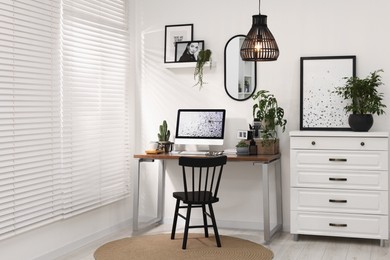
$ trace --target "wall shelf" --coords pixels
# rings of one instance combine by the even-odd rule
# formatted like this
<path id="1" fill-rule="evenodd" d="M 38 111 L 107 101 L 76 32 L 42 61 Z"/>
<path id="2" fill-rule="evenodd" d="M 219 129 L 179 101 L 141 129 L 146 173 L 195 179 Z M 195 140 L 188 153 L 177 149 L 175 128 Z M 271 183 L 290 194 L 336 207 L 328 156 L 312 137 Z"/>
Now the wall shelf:
<path id="1" fill-rule="evenodd" d="M 196 64 L 196 62 L 176 62 L 172 63 L 165 63 L 163 64 L 166 69 L 186 68 L 195 68 Z M 206 65 L 205 63 L 204 68 L 210 68 L 210 62 L 206 62 Z M 212 67 L 213 69 L 216 65 L 216 62 L 214 61 L 212 61 Z"/>

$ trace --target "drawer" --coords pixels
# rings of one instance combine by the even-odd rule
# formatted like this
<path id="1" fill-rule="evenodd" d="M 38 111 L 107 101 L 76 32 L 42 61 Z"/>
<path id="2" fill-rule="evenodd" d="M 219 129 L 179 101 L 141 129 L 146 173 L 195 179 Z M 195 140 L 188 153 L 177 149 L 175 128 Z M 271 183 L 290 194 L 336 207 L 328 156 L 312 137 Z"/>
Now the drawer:
<path id="1" fill-rule="evenodd" d="M 315 170 L 307 169 L 297 169 L 292 171 L 291 172 L 291 186 L 294 187 L 323 188 L 333 188 L 354 189 L 377 190 L 388 190 L 388 171 L 370 171 L 346 170 L 342 171 L 336 170 L 329 170 L 319 169 Z"/>
<path id="2" fill-rule="evenodd" d="M 313 137 L 304 136 L 300 137 L 290 137 L 290 149 L 305 149 L 316 150 L 320 149 L 331 150 L 353 150 L 368 151 L 375 150 L 388 151 L 388 138 L 379 137 L 375 138 L 361 137 Z"/>
<path id="3" fill-rule="evenodd" d="M 377 239 L 388 239 L 388 216 L 372 215 L 334 214 L 292 211 L 291 214 L 291 234 L 307 234 L 314 235 L 337 236 L 353 237 Z"/>
<path id="4" fill-rule="evenodd" d="M 330 150 L 292 150 L 290 156 L 291 171 L 295 171 L 301 169 L 338 169 L 343 170 L 347 169 L 354 170 L 388 170 L 388 151 L 352 151 Z"/>
<path id="5" fill-rule="evenodd" d="M 387 201 L 388 195 L 388 191 L 373 191 L 351 190 L 321 189 L 291 188 L 291 210 L 307 211 L 328 212 L 348 213 L 371 214 L 388 214 L 388 205 Z"/>

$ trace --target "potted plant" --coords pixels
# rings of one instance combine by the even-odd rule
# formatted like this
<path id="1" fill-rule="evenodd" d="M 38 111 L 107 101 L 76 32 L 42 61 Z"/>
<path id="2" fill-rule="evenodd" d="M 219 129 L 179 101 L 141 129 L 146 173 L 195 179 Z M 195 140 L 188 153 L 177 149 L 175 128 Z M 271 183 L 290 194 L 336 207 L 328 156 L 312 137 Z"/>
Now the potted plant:
<path id="1" fill-rule="evenodd" d="M 208 62 L 210 61 L 210 69 L 212 65 L 211 61 L 211 57 L 212 53 L 211 50 L 207 49 L 203 50 L 200 50 L 198 55 L 197 58 L 196 65 L 194 73 L 194 79 L 198 81 L 196 83 L 194 86 L 200 85 L 199 86 L 201 89 L 203 86 L 203 84 L 207 84 L 203 81 L 203 73 L 204 65 Z"/>
<path id="2" fill-rule="evenodd" d="M 251 97 L 257 102 L 253 106 L 253 113 L 254 121 L 260 121 L 260 140 L 257 145 L 258 149 L 258 154 L 275 154 L 279 152 L 279 140 L 277 135 L 277 131 L 278 127 L 281 127 L 283 133 L 284 132 L 287 121 L 284 117 L 284 109 L 278 105 L 277 100 L 274 95 L 270 93 L 266 90 L 260 90 Z"/>
<path id="3" fill-rule="evenodd" d="M 236 153 L 239 155 L 248 155 L 249 153 L 249 145 L 245 140 L 241 140 L 237 143 L 236 148 Z"/>
<path id="4" fill-rule="evenodd" d="M 346 100 L 352 101 L 344 107 L 345 111 L 350 113 L 348 121 L 350 126 L 353 131 L 368 131 L 373 124 L 373 114 L 381 115 L 385 113 L 384 109 L 387 106 L 382 102 L 383 98 L 383 93 L 378 92 L 378 87 L 383 84 L 379 72 L 384 72 L 381 69 L 370 73 L 370 75 L 363 79 L 356 77 L 346 77 L 347 80 L 344 86 L 336 87 L 335 93 Z"/>
<path id="5" fill-rule="evenodd" d="M 166 120 L 163 120 L 163 122 L 159 127 L 158 140 L 159 146 L 158 150 L 162 150 L 165 152 L 170 152 L 172 147 L 172 145 L 173 143 L 169 141 L 170 135 L 170 130 L 168 130 L 168 126 Z"/>

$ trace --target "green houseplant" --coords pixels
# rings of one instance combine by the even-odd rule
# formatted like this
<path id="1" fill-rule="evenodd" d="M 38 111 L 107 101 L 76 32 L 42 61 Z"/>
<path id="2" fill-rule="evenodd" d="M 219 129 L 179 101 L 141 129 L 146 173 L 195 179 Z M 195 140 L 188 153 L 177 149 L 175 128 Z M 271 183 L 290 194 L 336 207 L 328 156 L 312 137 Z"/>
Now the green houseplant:
<path id="1" fill-rule="evenodd" d="M 163 152 L 168 152 L 171 150 L 172 142 L 169 141 L 170 135 L 170 130 L 168 129 L 168 125 L 165 119 L 159 127 L 159 132 L 157 135 L 158 137 L 159 149 L 165 151 Z"/>
<path id="2" fill-rule="evenodd" d="M 249 145 L 245 140 L 241 140 L 237 143 L 236 148 L 236 153 L 240 155 L 240 154 L 243 155 L 248 155 L 249 153 Z"/>
<path id="3" fill-rule="evenodd" d="M 348 120 L 351 129 L 355 131 L 368 131 L 371 127 L 373 123 L 373 119 L 372 114 L 381 115 L 385 113 L 384 109 L 386 106 L 383 102 L 383 93 L 378 92 L 378 87 L 383 84 L 379 73 L 384 71 L 380 69 L 370 73 L 367 77 L 363 79 L 356 77 L 346 77 L 347 80 L 344 86 L 336 87 L 334 92 L 346 100 L 352 101 L 343 108 L 347 113 L 351 113 Z"/>
<path id="4" fill-rule="evenodd" d="M 194 74 L 194 79 L 197 80 L 196 84 L 193 86 L 195 86 L 199 85 L 200 89 L 203 87 L 203 84 L 207 84 L 203 81 L 203 75 L 204 65 L 208 62 L 210 62 L 210 69 L 212 65 L 211 61 L 211 57 L 212 53 L 211 50 L 207 49 L 203 50 L 200 50 L 198 55 L 197 58 Z"/>
<path id="5" fill-rule="evenodd" d="M 269 154 L 278 153 L 278 146 L 279 140 L 277 134 L 277 130 L 279 126 L 284 133 L 287 121 L 284 117 L 284 109 L 278 105 L 277 98 L 266 90 L 260 90 L 252 96 L 252 99 L 255 100 L 255 104 L 253 106 L 253 113 L 254 121 L 260 121 L 260 144 L 258 144 L 258 154 Z M 273 146 L 271 150 L 271 146 Z"/>

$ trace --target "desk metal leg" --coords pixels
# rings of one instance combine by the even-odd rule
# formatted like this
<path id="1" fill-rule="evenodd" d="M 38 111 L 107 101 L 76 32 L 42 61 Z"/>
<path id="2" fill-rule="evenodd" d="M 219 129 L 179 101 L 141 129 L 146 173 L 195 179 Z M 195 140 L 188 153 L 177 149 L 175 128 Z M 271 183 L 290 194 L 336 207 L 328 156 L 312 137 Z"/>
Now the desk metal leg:
<path id="1" fill-rule="evenodd" d="M 283 216 L 282 215 L 282 200 L 281 177 L 281 164 L 280 159 L 272 162 L 268 164 L 262 164 L 262 169 L 263 185 L 262 189 L 263 193 L 263 207 L 264 229 L 264 236 L 265 244 L 269 244 L 274 234 L 282 229 Z M 275 165 L 275 174 L 276 196 L 277 223 L 277 224 L 271 231 L 270 214 L 270 210 L 269 187 L 269 165 Z"/>
<path id="2" fill-rule="evenodd" d="M 263 188 L 262 186 L 263 196 L 263 206 L 264 236 L 265 243 L 268 244 L 270 241 L 270 219 L 269 198 L 269 169 L 268 164 L 263 164 L 262 167 L 262 173 L 263 181 L 262 179 Z"/>
<path id="3" fill-rule="evenodd" d="M 162 223 L 163 219 L 164 204 L 165 198 L 164 199 L 165 191 L 165 161 L 163 160 L 161 160 L 161 162 L 158 180 L 158 192 L 157 197 L 158 195 L 157 202 L 157 221 L 158 223 Z"/>
<path id="4" fill-rule="evenodd" d="M 139 219 L 138 221 L 139 215 L 139 193 L 140 181 L 140 177 L 141 163 L 146 161 L 147 162 L 154 162 L 154 160 L 139 159 L 138 162 L 137 174 L 134 176 L 133 189 L 133 231 L 138 231 L 139 227 Z"/>
<path id="5" fill-rule="evenodd" d="M 277 231 L 282 231 L 283 225 L 283 219 L 282 200 L 282 180 L 281 165 L 281 161 L 280 159 L 275 162 L 275 178 L 276 190 L 277 216 L 277 225 L 275 229 L 275 233 Z"/>
<path id="6" fill-rule="evenodd" d="M 141 164 L 143 162 L 154 162 L 154 159 L 139 159 L 138 164 L 138 168 L 137 173 L 134 177 L 133 194 L 133 232 L 138 231 L 139 229 L 139 198 L 140 186 Z M 163 219 L 164 202 L 165 184 L 165 161 L 162 159 L 160 167 L 158 180 L 157 205 L 157 218 L 151 222 L 155 223 L 161 223 Z"/>

